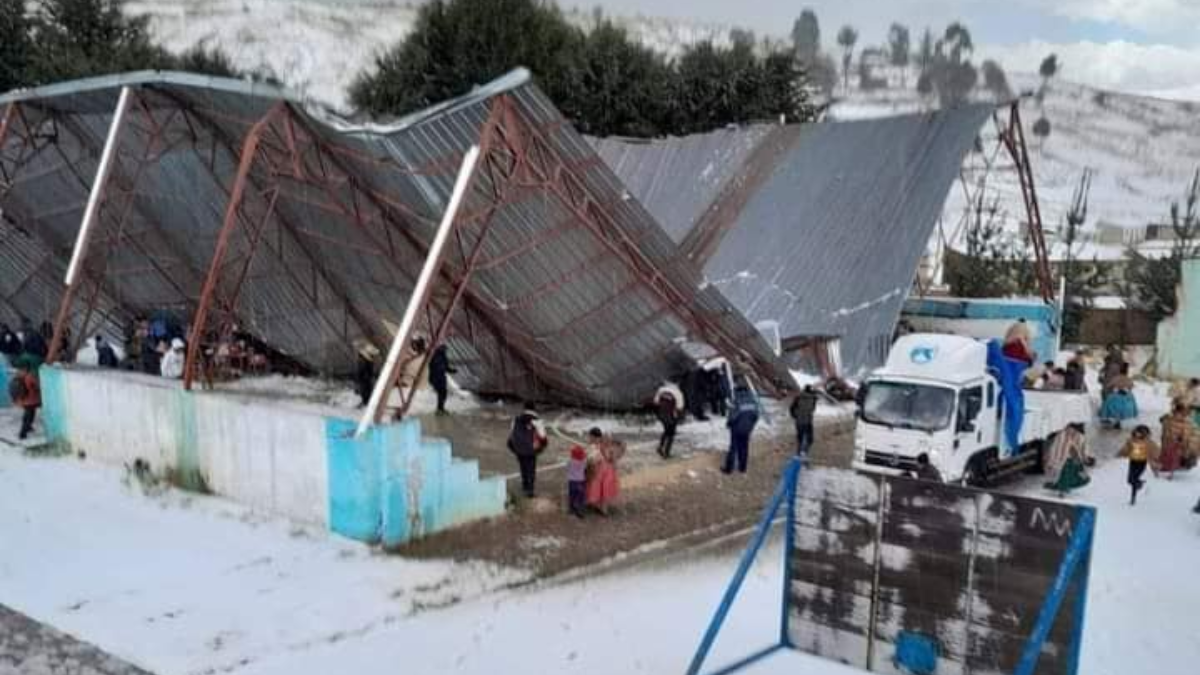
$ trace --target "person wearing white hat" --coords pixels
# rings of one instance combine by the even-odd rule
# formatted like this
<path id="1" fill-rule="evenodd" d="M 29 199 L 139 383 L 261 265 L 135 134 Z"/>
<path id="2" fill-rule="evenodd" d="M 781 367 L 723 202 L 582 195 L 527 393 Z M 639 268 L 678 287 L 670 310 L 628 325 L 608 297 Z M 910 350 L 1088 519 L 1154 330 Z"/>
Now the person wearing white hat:
<path id="1" fill-rule="evenodd" d="M 186 357 L 185 350 L 185 344 L 183 340 L 179 338 L 172 339 L 169 351 L 162 357 L 161 364 L 161 376 L 165 378 L 174 379 L 179 379 L 183 377 Z"/>

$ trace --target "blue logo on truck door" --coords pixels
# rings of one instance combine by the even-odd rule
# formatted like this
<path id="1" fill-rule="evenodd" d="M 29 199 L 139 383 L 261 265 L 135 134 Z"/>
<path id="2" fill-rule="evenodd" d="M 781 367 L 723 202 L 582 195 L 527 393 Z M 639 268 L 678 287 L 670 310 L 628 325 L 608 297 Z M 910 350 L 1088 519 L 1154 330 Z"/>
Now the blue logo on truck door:
<path id="1" fill-rule="evenodd" d="M 919 346 L 913 348 L 910 352 L 910 359 L 914 364 L 923 365 L 927 364 L 933 361 L 936 355 L 936 348 L 931 346 Z"/>

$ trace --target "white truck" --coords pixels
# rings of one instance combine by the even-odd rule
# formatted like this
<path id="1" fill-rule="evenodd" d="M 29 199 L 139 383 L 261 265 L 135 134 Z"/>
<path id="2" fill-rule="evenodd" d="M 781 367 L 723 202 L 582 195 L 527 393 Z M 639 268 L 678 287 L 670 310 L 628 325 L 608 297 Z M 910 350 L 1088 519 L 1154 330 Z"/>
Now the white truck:
<path id="1" fill-rule="evenodd" d="M 913 334 L 902 337 L 893 345 L 886 365 L 869 376 L 860 395 L 859 418 L 855 434 L 854 467 L 860 471 L 896 474 L 916 472 L 920 455 L 925 454 L 945 481 L 982 486 L 1001 476 L 1021 469 L 1041 470 L 1042 454 L 1057 433 L 1073 423 L 1087 424 L 1093 414 L 1090 398 L 1083 392 L 1024 390 L 1024 415 L 1017 448 L 1005 441 L 1001 383 L 988 368 L 987 343 L 966 337 L 936 334 Z"/>

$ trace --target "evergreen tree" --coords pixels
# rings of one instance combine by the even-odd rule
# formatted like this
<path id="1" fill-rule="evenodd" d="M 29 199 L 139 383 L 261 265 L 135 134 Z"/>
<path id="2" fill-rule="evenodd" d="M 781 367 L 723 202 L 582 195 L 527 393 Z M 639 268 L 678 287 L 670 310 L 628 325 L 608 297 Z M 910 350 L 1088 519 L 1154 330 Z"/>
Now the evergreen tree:
<path id="1" fill-rule="evenodd" d="M 892 65 L 901 69 L 902 78 L 901 86 L 906 88 L 906 72 L 910 63 L 911 53 L 911 36 L 908 28 L 898 23 L 892 23 L 889 32 L 889 60 Z"/>
<path id="2" fill-rule="evenodd" d="M 30 53 L 29 78 L 33 83 L 42 84 L 103 74 L 138 70 L 170 68 L 173 64 L 171 55 L 151 41 L 145 17 L 129 17 L 123 11 L 124 0 L 39 0 L 32 23 L 32 49 Z"/>
<path id="3" fill-rule="evenodd" d="M 540 86 L 568 116 L 579 114 L 581 90 L 576 80 L 577 64 L 584 41 L 583 32 L 567 23 L 557 7 L 532 0 L 432 0 L 421 6 L 414 29 L 407 39 L 377 58 L 374 71 L 357 76 L 350 89 L 351 101 L 358 107 L 375 115 L 407 113 L 468 92 L 472 86 L 482 84 L 522 65 L 537 74 Z"/>
<path id="4" fill-rule="evenodd" d="M 926 73 L 932 64 L 934 53 L 934 41 L 932 33 L 930 29 L 926 28 L 922 36 L 920 51 L 918 57 L 918 64 L 922 74 Z"/>
<path id="5" fill-rule="evenodd" d="M 528 66 L 554 104 L 584 132 L 597 135 L 651 136 L 705 131 L 732 123 L 783 116 L 792 121 L 811 119 L 813 114 L 803 87 L 805 78 L 790 49 L 759 54 L 752 34 L 743 31 L 732 35 L 733 45 L 722 49 L 707 41 L 687 48 L 673 64 L 630 39 L 625 31 L 597 15 L 593 30 L 587 33 L 567 22 L 556 7 L 534 0 L 434 0 L 422 6 L 414 30 L 404 41 L 378 59 L 374 71 L 358 76 L 350 90 L 353 104 L 373 115 L 403 114 L 461 94 L 518 66 Z"/>
<path id="6" fill-rule="evenodd" d="M 985 86 L 993 95 L 998 102 L 1005 102 L 1013 99 L 1013 93 L 1009 84 L 1006 76 L 1002 68 L 996 61 L 990 60 L 985 60 L 981 67 Z"/>
<path id="7" fill-rule="evenodd" d="M 791 36 L 796 56 L 802 64 L 809 65 L 815 63 L 820 52 L 820 30 L 818 18 L 812 9 L 806 8 L 796 20 L 793 26 Z"/>
<path id="8" fill-rule="evenodd" d="M 28 84 L 29 55 L 31 50 L 29 39 L 29 19 L 26 13 L 24 0 L 0 0 L 0 92 L 5 92 Z"/>
<path id="9" fill-rule="evenodd" d="M 849 25 L 841 27 L 837 37 L 838 44 L 843 48 L 843 70 L 845 81 L 845 89 L 849 89 L 850 70 L 853 58 L 853 50 L 858 38 L 858 31 Z"/>
<path id="10" fill-rule="evenodd" d="M 1148 311 L 1157 322 L 1176 313 L 1178 299 L 1177 294 L 1182 278 L 1182 265 L 1184 261 L 1200 258 L 1200 170 L 1198 170 L 1188 188 L 1183 207 L 1176 201 L 1170 208 L 1171 227 L 1174 237 L 1170 254 L 1155 258 L 1144 255 L 1134 247 L 1130 247 L 1124 278 L 1121 288 L 1131 305 Z"/>
<path id="11" fill-rule="evenodd" d="M 978 72 L 970 61 L 969 56 L 973 49 L 973 43 L 968 29 L 960 23 L 953 23 L 946 29 L 943 39 L 936 43 L 928 72 L 932 89 L 937 93 L 941 107 L 946 108 L 962 104 L 968 100 L 970 93 L 978 81 Z"/>
<path id="12" fill-rule="evenodd" d="M 630 40 L 625 30 L 604 19 L 585 38 L 580 62 L 579 79 L 580 88 L 589 95 L 580 98 L 576 109 L 578 126 L 582 132 L 599 136 L 624 135 L 644 137 L 660 134 L 669 125 L 670 99 L 664 93 L 670 85 L 671 73 L 665 60 L 655 52 Z"/>

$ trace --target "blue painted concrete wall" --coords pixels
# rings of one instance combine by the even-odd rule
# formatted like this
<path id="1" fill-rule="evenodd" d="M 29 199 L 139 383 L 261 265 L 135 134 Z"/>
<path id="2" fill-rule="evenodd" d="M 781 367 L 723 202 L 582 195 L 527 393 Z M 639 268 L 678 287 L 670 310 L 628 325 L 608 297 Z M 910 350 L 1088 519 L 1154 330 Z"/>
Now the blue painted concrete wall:
<path id="1" fill-rule="evenodd" d="M 13 375 L 6 356 L 0 355 L 0 408 L 10 407 L 13 404 L 8 394 L 9 381 Z"/>
<path id="2" fill-rule="evenodd" d="M 1043 360 L 1053 359 L 1057 352 L 1057 334 L 1060 326 L 1057 308 L 1035 300 L 1005 299 L 1001 300 L 962 298 L 912 298 L 905 302 L 902 312 L 903 317 L 928 317 L 948 320 L 952 324 L 961 321 L 965 323 L 990 321 L 1013 322 L 1022 319 L 1036 327 L 1036 334 L 1031 346 Z M 990 337 L 1003 338 L 1002 333 Z"/>
<path id="3" fill-rule="evenodd" d="M 463 461 L 453 458 L 450 443 L 444 439 L 422 439 L 419 421 L 413 420 L 373 428 L 359 440 L 354 437 L 355 424 L 347 420 L 329 419 L 327 423 L 327 443 L 329 458 L 330 529 L 350 538 L 392 546 L 475 519 L 498 516 L 504 513 L 506 494 L 504 479 L 498 477 L 481 480 L 476 460 Z"/>
<path id="4" fill-rule="evenodd" d="M 449 441 L 423 438 L 418 420 L 374 427 L 361 439 L 354 438 L 354 421 L 276 408 L 270 404 L 210 393 L 196 394 L 171 386 L 124 380 L 130 376 L 92 371 L 84 375 L 52 366 L 40 369 L 44 406 L 43 419 L 49 441 L 69 445 L 75 436 L 113 445 L 122 436 L 87 434 L 88 424 L 108 424 L 108 417 L 98 421 L 94 409 L 89 419 L 86 400 L 71 401 L 83 391 L 97 391 L 96 387 L 80 387 L 87 383 L 105 382 L 104 391 L 135 407 L 121 429 L 128 431 L 132 420 L 153 416 L 155 424 L 144 433 L 156 437 L 133 452 L 140 458 L 147 452 L 160 452 L 152 466 L 171 471 L 181 488 L 208 489 L 254 506 L 255 495 L 270 494 L 281 484 L 293 492 L 300 486 L 315 484 L 329 488 L 325 510 L 308 501 L 298 515 L 294 503 L 281 515 L 311 518 L 311 510 L 321 514 L 332 531 L 362 541 L 394 545 L 471 520 L 504 514 L 506 501 L 505 481 L 501 478 L 480 479 L 477 462 L 453 459 Z M 266 433 L 246 439 L 231 430 L 240 424 L 265 429 L 271 425 L 254 421 L 270 415 L 291 415 L 293 435 L 288 447 L 279 447 L 286 435 Z M 286 477 L 283 470 L 254 469 L 263 457 L 296 456 L 297 444 L 311 446 L 314 462 L 288 462 Z M 205 485 L 201 467 L 223 470 L 216 478 L 237 474 L 224 494 L 220 484 Z M 127 460 L 103 447 L 88 455 Z M 230 427 L 225 435 L 202 432 L 204 428 Z M 280 506 L 274 501 L 257 504 L 269 509 Z M 73 411 L 79 429 L 70 434 Z"/>
<path id="5" fill-rule="evenodd" d="M 42 420 L 47 440 L 52 443 L 63 444 L 68 442 L 67 425 L 69 410 L 64 390 L 63 376 L 60 370 L 52 367 L 42 366 L 39 370 L 38 376 L 42 399 Z"/>
<path id="6" fill-rule="evenodd" d="M 1187 378 L 1200 377 L 1200 259 L 1183 262 L 1181 285 L 1177 293 L 1178 302 L 1176 314 L 1159 323 L 1157 337 L 1157 359 L 1160 376 L 1172 378 Z"/>

